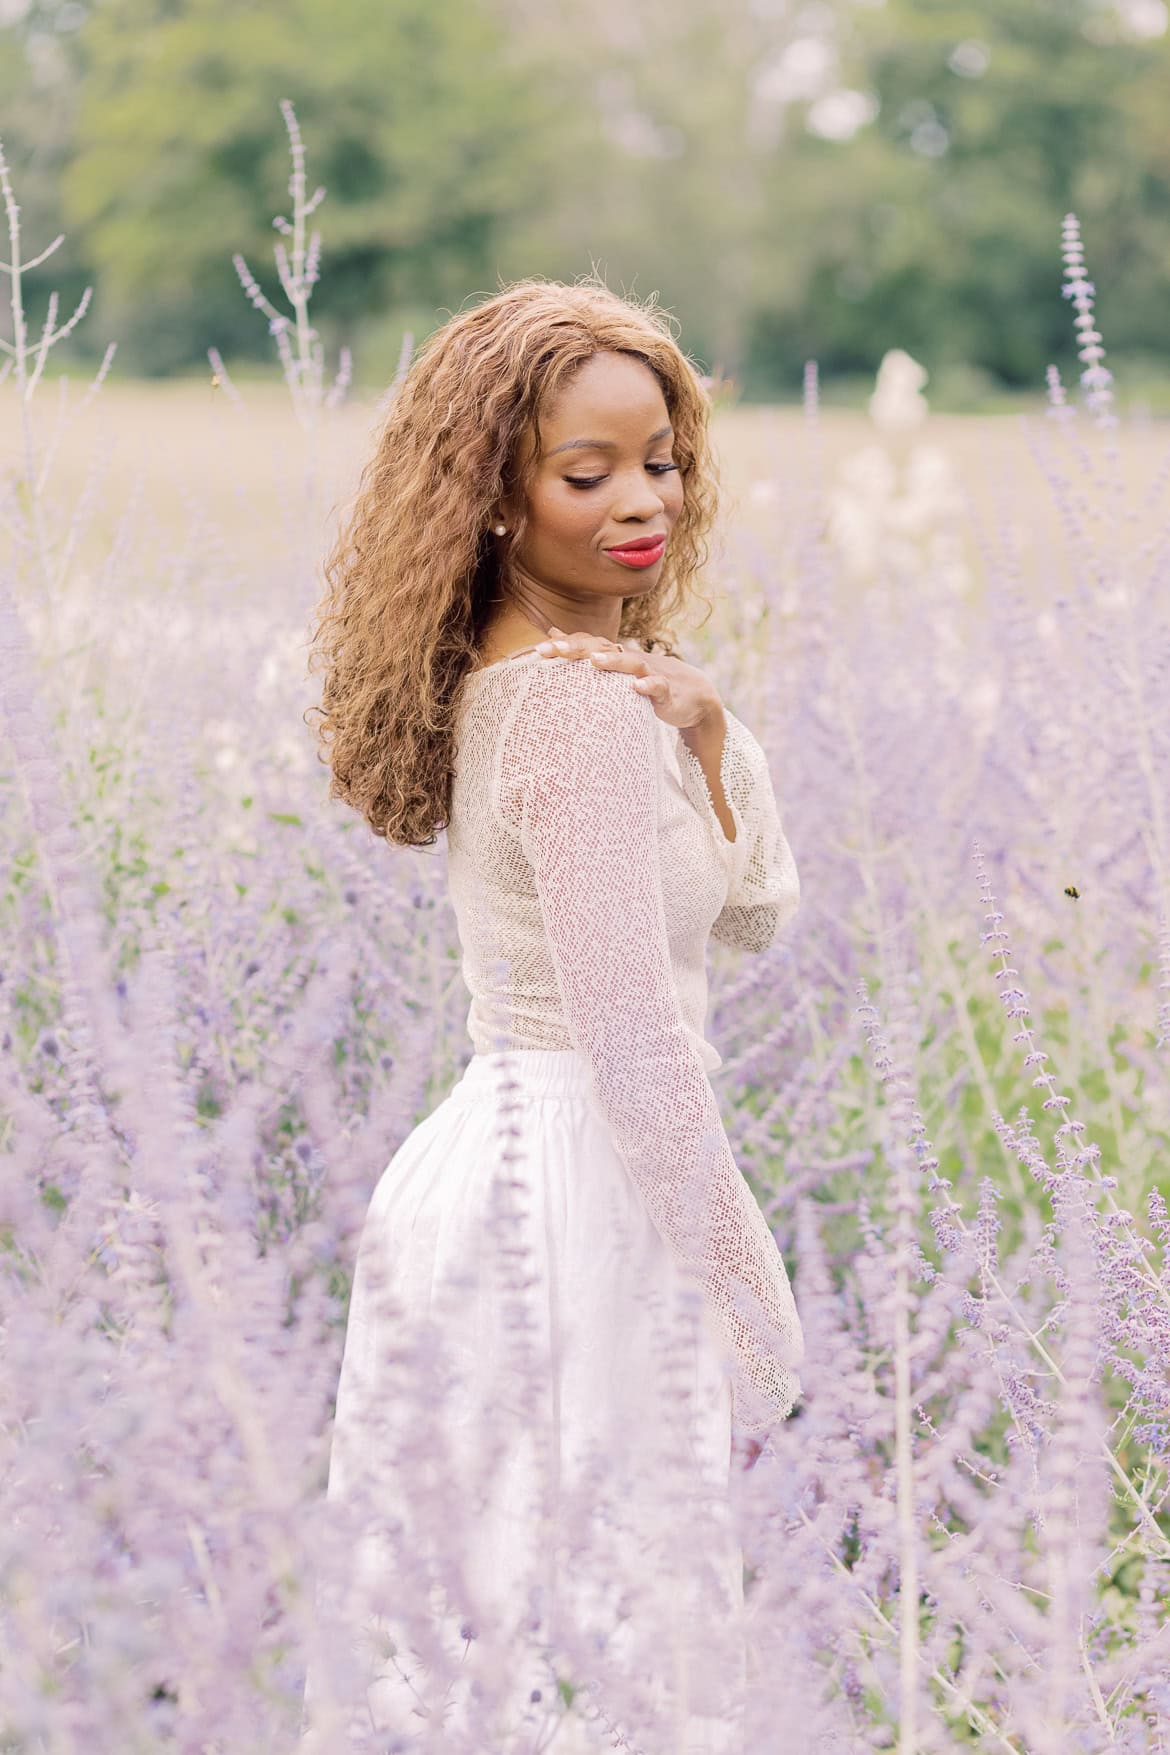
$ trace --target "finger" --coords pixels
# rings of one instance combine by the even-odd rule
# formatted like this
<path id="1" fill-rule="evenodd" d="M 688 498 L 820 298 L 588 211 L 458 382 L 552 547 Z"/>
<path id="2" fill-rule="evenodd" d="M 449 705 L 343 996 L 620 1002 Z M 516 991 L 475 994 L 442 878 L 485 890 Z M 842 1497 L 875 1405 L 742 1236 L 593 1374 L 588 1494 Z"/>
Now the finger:
<path id="1" fill-rule="evenodd" d="M 594 637 L 580 634 L 568 635 L 552 630 L 549 638 L 539 643 L 536 650 L 542 655 L 570 659 L 575 659 L 585 656 L 590 649 L 589 641 Z"/>
<path id="2" fill-rule="evenodd" d="M 665 699 L 669 692 L 670 685 L 665 678 L 651 675 L 635 676 L 633 685 L 639 692 L 647 695 L 654 699 Z"/>
<path id="3" fill-rule="evenodd" d="M 602 637 L 585 631 L 542 642 L 537 650 L 544 654 L 574 660 L 592 656 L 596 653 L 615 650 L 610 642 L 604 641 Z"/>

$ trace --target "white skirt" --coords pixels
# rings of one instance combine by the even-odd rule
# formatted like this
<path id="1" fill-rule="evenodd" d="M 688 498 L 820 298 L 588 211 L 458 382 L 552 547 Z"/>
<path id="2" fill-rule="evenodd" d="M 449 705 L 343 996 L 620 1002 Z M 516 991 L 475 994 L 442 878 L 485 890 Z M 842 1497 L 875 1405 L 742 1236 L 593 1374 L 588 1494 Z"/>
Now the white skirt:
<path id="1" fill-rule="evenodd" d="M 320 1634 L 308 1697 L 321 1749 L 391 1750 L 500 1755 L 543 1748 L 566 1755 L 616 1748 L 652 1755 L 741 1755 L 744 1676 L 743 1563 L 730 1500 L 731 1384 L 708 1313 L 650 1219 L 591 1095 L 586 1061 L 572 1050 L 476 1054 L 452 1091 L 400 1146 L 375 1188 L 358 1252 L 338 1396 L 328 1492 L 332 1539 L 318 1599 Z"/>

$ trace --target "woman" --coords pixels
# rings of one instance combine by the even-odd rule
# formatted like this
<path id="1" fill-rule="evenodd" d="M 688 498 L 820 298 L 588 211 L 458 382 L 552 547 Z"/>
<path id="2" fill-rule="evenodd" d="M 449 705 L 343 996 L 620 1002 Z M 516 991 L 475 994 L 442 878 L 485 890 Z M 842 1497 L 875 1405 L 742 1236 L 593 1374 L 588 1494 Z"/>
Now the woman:
<path id="1" fill-rule="evenodd" d="M 421 347 L 397 394 L 331 565 L 315 660 L 325 668 L 321 731 L 332 787 L 391 843 L 426 846 L 444 829 L 475 1054 L 452 1092 L 397 1150 L 374 1193 L 359 1249 L 336 1412 L 328 1498 L 344 1542 L 327 1704 L 346 1712 L 351 1743 L 377 1750 L 643 1749 L 649 1755 L 719 1755 L 742 1747 L 742 1564 L 729 1504 L 733 1424 L 747 1462 L 796 1400 L 802 1337 L 782 1258 L 729 1149 L 708 1075 L 721 1061 L 705 1037 L 707 939 L 763 951 L 798 907 L 799 885 L 760 746 L 665 637 L 670 617 L 688 598 L 716 507 L 705 392 L 660 312 L 619 298 L 594 281 L 572 286 L 529 279 L 453 318 Z"/>

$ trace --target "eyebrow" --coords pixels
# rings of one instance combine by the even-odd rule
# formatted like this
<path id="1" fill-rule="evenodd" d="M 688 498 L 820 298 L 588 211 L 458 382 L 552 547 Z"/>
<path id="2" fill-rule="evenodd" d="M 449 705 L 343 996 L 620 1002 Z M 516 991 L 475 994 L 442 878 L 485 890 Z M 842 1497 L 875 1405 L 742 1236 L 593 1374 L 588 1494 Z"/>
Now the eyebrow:
<path id="1" fill-rule="evenodd" d="M 552 456 L 564 451 L 577 448 L 591 448 L 613 450 L 618 447 L 611 441 L 600 441 L 581 438 L 567 440 L 552 449 L 547 455 Z M 647 443 L 653 443 L 672 433 L 672 427 L 668 424 L 651 435 Z"/>

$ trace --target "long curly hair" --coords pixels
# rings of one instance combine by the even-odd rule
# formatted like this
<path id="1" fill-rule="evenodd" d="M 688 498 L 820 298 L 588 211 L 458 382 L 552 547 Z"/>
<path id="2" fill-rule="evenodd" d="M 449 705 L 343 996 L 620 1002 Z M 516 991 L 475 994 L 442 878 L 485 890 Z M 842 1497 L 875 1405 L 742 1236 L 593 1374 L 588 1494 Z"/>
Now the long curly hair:
<path id="1" fill-rule="evenodd" d="M 718 505 L 718 480 L 708 435 L 710 398 L 694 366 L 671 335 L 669 317 L 649 296 L 643 303 L 616 295 L 594 274 L 571 285 L 532 276 L 452 317 L 419 347 L 390 404 L 349 513 L 323 567 L 327 588 L 316 612 L 308 670 L 325 672 L 316 728 L 319 758 L 332 769 L 328 797 L 341 798 L 363 814 L 375 834 L 398 845 L 430 846 L 449 820 L 454 752 L 453 725 L 461 681 L 474 664 L 493 604 L 508 592 L 508 568 L 490 533 L 491 508 L 510 495 L 522 507 L 538 450 L 519 474 L 520 439 L 527 429 L 539 444 L 538 417 L 578 368 L 603 349 L 637 356 L 656 374 L 670 415 L 685 496 L 656 587 L 623 602 L 620 637 L 673 655 L 666 624 L 692 598 L 711 604 L 692 581 L 708 558 L 707 543 Z M 520 545 L 527 522 L 522 509 L 508 548 Z"/>

